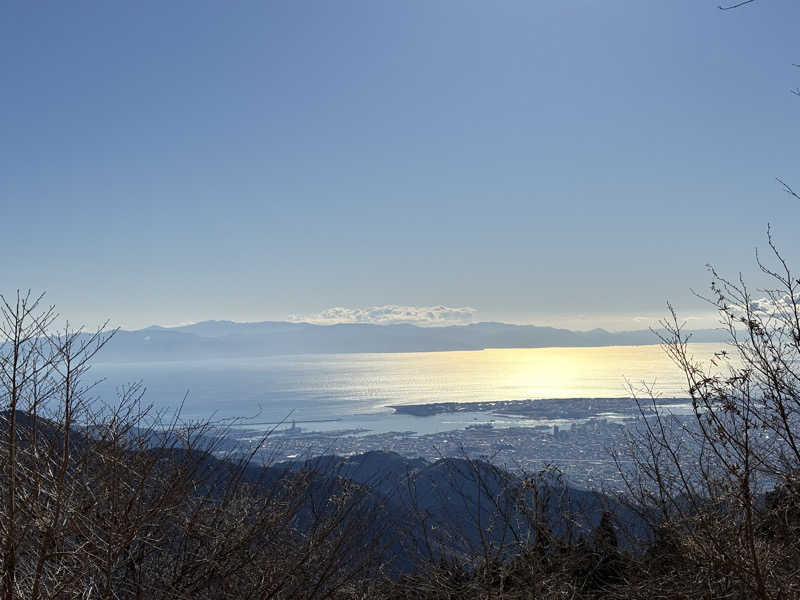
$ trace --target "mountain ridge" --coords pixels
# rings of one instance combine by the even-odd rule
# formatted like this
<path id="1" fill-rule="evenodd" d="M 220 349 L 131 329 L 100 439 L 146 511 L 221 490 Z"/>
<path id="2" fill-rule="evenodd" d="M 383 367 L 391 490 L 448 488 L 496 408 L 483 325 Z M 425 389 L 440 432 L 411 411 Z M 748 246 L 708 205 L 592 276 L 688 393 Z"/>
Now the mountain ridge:
<path id="1" fill-rule="evenodd" d="M 545 326 L 485 322 L 462 325 L 422 327 L 411 324 L 382 324 L 356 323 L 320 324 L 276 321 L 242 322 L 212 320 L 172 327 L 153 326 L 137 330 L 120 330 L 104 350 L 102 360 L 112 362 L 118 361 L 185 360 L 254 357 L 258 356 L 326 353 L 388 353 L 481 350 L 507 348 L 584 347 L 649 345 L 660 343 L 655 332 L 648 330 L 612 332 L 597 328 L 584 332 Z M 694 332 L 693 342 L 721 342 L 725 340 L 725 331 L 706 329 Z"/>

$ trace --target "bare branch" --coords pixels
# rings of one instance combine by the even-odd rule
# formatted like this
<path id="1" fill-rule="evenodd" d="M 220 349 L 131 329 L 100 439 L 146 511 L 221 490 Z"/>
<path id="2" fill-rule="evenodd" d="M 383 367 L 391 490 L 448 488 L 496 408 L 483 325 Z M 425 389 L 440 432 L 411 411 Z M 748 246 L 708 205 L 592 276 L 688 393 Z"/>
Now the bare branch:
<path id="1" fill-rule="evenodd" d="M 732 10 L 754 2 L 756 0 L 744 0 L 735 4 L 726 6 L 719 5 L 718 8 L 725 11 L 728 10 Z"/>

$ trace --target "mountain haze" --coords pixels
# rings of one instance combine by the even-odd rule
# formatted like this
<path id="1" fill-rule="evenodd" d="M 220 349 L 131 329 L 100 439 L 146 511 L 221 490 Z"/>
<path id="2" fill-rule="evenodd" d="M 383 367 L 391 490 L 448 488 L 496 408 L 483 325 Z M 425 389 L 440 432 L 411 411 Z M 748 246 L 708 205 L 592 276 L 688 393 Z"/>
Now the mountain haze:
<path id="1" fill-rule="evenodd" d="M 380 325 L 351 323 L 328 325 L 270 321 L 251 323 L 224 321 L 205 321 L 193 324 L 167 328 L 156 326 L 134 331 L 120 330 L 104 351 L 102 357 L 104 361 L 184 360 L 245 357 L 286 354 L 329 353 L 380 353 L 479 350 L 491 348 L 581 347 L 656 344 L 659 340 L 652 331 L 609 332 L 605 330 L 577 331 L 549 327 L 488 322 L 466 325 L 431 327 L 423 327 L 407 324 Z M 723 332 L 715 330 L 701 330 L 694 333 L 693 340 L 699 342 L 715 342 L 724 340 Z"/>

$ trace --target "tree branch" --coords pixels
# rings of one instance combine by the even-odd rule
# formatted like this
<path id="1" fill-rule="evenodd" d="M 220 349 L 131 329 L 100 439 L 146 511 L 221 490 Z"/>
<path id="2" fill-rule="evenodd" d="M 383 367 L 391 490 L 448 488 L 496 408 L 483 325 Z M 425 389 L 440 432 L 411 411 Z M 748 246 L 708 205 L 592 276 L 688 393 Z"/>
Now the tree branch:
<path id="1" fill-rule="evenodd" d="M 744 0 L 732 5 L 726 6 L 719 5 L 718 8 L 721 10 L 730 10 L 735 9 L 748 4 L 749 4 L 756 1 L 754 0 Z"/>

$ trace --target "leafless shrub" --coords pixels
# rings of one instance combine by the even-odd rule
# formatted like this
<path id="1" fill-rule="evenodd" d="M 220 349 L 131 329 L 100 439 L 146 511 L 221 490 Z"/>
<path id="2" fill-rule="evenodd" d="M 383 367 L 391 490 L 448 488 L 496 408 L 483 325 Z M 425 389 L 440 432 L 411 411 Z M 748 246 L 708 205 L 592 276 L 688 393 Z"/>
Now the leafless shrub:
<path id="1" fill-rule="evenodd" d="M 125 387 L 114 407 L 91 400 L 91 384 L 85 383 L 90 361 L 115 333 L 102 328 L 92 334 L 68 329 L 53 334 L 55 311 L 30 294 L 18 294 L 15 300 L 0 304 L 0 456 L 2 460 L 0 520 L 2 590 L 5 598 L 325 598 L 377 571 L 385 545 L 374 525 L 382 506 L 369 500 L 368 491 L 328 474 L 303 470 L 283 471 L 254 463 L 258 445 L 247 455 L 218 457 L 219 429 L 208 422 L 185 424 L 177 417 L 166 421 L 143 403 L 141 385 Z"/>
<path id="2" fill-rule="evenodd" d="M 693 411 L 692 420 L 682 421 L 659 410 L 654 394 L 648 391 L 640 402 L 639 432 L 631 438 L 627 453 L 637 468 L 624 472 L 630 498 L 650 520 L 656 540 L 655 551 L 672 557 L 672 566 L 685 575 L 689 565 L 695 565 L 690 580 L 683 577 L 680 585 L 713 591 L 714 597 L 789 598 L 800 594 L 796 513 L 800 503 L 797 481 L 800 465 L 798 431 L 800 412 L 800 283 L 767 233 L 773 264 L 768 266 L 757 254 L 757 263 L 768 284 L 754 293 L 740 277 L 736 282 L 723 277 L 712 268 L 711 298 L 730 341 L 708 364 L 701 364 L 692 357 L 689 338 L 673 309 L 661 336 L 665 350 L 685 375 Z"/>

